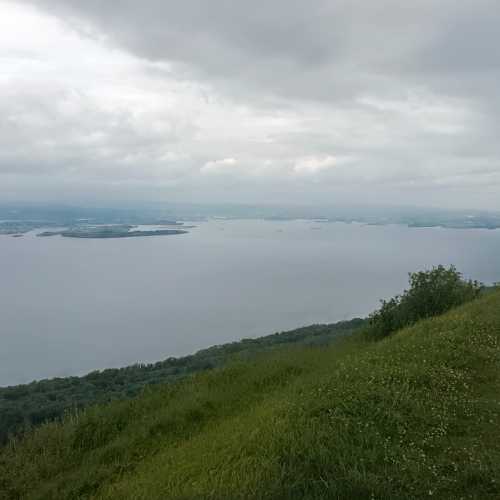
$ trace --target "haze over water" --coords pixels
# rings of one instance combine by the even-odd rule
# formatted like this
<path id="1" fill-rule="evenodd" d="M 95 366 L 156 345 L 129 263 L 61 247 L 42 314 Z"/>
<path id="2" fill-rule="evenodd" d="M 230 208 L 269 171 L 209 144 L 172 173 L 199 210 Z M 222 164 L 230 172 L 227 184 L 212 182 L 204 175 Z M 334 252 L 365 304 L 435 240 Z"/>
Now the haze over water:
<path id="1" fill-rule="evenodd" d="M 264 335 L 313 323 L 330 322 L 366 315 L 378 306 L 378 301 L 400 292 L 406 285 L 408 272 L 440 264 L 454 264 L 468 277 L 489 283 L 500 280 L 500 230 L 461 230 L 434 228 L 417 229 L 394 225 L 382 226 L 304 221 L 214 220 L 200 223 L 186 235 L 111 239 L 36 238 L 34 231 L 19 239 L 0 235 L 0 386 L 49 377 L 83 374 L 94 369 L 123 366 L 137 362 L 149 362 L 191 353 L 201 348 L 242 338 Z"/>

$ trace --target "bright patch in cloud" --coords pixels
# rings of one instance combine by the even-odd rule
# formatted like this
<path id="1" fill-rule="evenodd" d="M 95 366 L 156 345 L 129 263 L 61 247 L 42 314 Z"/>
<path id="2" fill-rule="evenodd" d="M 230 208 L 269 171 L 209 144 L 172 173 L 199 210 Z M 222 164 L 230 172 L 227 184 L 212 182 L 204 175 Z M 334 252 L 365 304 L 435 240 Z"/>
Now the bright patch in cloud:
<path id="1" fill-rule="evenodd" d="M 322 157 L 314 156 L 303 158 L 296 162 L 294 168 L 294 172 L 298 174 L 316 174 L 333 168 L 339 165 L 352 161 L 352 159 L 344 157 L 336 157 L 330 155 Z"/>
<path id="2" fill-rule="evenodd" d="M 237 165 L 238 161 L 234 158 L 225 158 L 223 159 L 206 162 L 200 170 L 204 173 L 221 173 L 233 170 L 233 167 Z"/>

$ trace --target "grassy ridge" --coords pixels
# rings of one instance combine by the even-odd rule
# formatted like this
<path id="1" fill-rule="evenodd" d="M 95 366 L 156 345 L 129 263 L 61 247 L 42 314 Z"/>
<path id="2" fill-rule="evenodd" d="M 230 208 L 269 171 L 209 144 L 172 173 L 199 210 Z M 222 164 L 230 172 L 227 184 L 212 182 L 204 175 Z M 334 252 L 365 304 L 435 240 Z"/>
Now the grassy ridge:
<path id="1" fill-rule="evenodd" d="M 500 441 L 497 436 L 500 422 L 500 296 L 499 290 L 439 317 L 426 320 L 374 344 L 355 337 L 343 340 L 331 347 L 286 349 L 198 375 L 175 384 L 154 387 L 135 399 L 89 409 L 84 413 L 68 418 L 63 425 L 54 423 L 41 426 L 21 442 L 13 442 L 0 453 L 0 498 L 213 499 L 254 499 L 463 498 L 500 498 Z"/>
<path id="2" fill-rule="evenodd" d="M 129 399 L 138 395 L 146 386 L 175 381 L 201 371 L 221 366 L 233 359 L 248 359 L 259 353 L 275 350 L 286 345 L 325 345 L 342 336 L 347 335 L 366 324 L 368 320 L 355 319 L 332 324 L 314 325 L 253 339 L 247 339 L 203 349 L 192 355 L 176 358 L 170 358 L 153 364 L 138 364 L 126 367 L 92 372 L 82 377 L 66 377 L 43 380 L 22 385 L 0 388 L 0 445 L 6 442 L 9 435 L 21 432 L 27 427 L 38 425 L 46 421 L 59 419 L 68 411 L 74 411 L 98 403 L 103 403 L 120 399 Z"/>

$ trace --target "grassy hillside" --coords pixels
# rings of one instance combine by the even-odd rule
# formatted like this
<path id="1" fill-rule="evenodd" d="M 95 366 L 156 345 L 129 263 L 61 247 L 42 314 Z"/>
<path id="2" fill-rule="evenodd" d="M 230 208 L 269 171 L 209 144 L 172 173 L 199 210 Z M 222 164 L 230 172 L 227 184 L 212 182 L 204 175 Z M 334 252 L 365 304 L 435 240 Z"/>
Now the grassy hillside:
<path id="1" fill-rule="evenodd" d="M 83 408 L 94 404 L 135 397 L 148 385 L 172 382 L 201 371 L 222 366 L 232 359 L 247 359 L 260 353 L 291 345 L 325 345 L 342 336 L 348 335 L 367 323 L 366 319 L 354 319 L 333 324 L 314 325 L 253 339 L 244 339 L 240 341 L 214 346 L 185 357 L 171 358 L 153 364 L 138 364 L 122 368 L 95 371 L 81 377 L 67 377 L 48 379 L 21 385 L 0 388 L 0 445 L 5 443 L 9 435 L 21 432 L 27 427 L 38 425 L 48 420 L 55 420 L 61 418 L 65 412 Z"/>
<path id="2" fill-rule="evenodd" d="M 0 498 L 57 499 L 95 498 L 114 499 L 307 499 L 500 498 L 500 291 L 495 291 L 437 318 L 425 320 L 374 343 L 357 337 L 343 340 L 328 348 L 307 347 L 288 349 L 196 375 L 178 383 L 153 387 L 137 398 L 90 409 L 59 424 L 51 423 L 38 428 L 21 442 L 13 442 L 0 453 Z"/>

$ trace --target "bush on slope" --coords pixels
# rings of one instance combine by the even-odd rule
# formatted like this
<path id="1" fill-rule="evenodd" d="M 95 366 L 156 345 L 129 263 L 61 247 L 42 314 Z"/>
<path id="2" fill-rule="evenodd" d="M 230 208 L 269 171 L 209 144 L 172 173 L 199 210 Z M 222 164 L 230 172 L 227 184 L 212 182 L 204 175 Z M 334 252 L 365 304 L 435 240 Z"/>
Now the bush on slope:
<path id="1" fill-rule="evenodd" d="M 369 318 L 369 325 L 366 331 L 367 337 L 378 340 L 398 330 L 416 323 L 417 321 L 442 314 L 453 308 L 468 302 L 478 297 L 485 287 L 477 281 L 465 280 L 462 275 L 454 266 L 446 267 L 440 265 L 429 270 L 409 273 L 409 289 L 389 300 L 382 300 L 380 309 L 371 314 Z"/>

